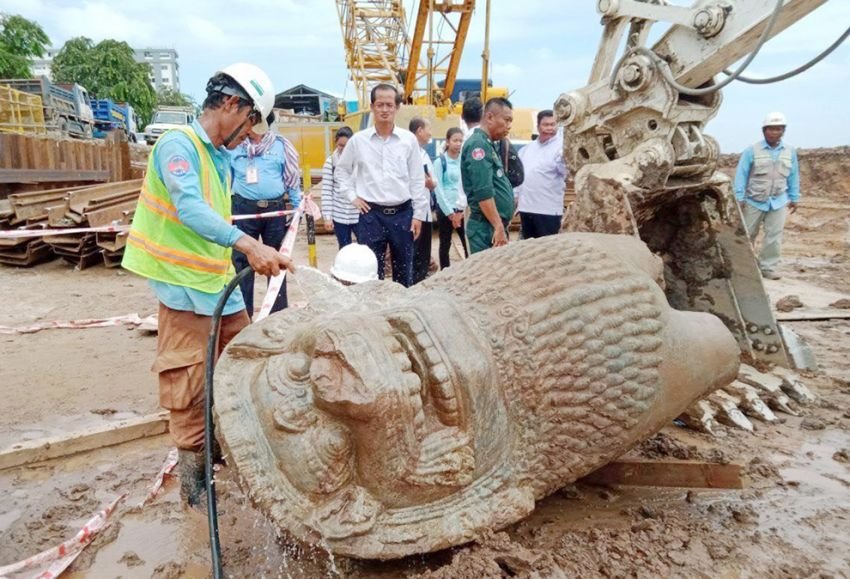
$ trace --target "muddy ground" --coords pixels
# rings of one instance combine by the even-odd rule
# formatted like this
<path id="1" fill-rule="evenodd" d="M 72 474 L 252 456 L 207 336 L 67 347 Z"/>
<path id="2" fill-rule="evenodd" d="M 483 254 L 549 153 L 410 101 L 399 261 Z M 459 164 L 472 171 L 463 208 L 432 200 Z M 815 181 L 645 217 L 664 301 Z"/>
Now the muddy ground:
<path id="1" fill-rule="evenodd" d="M 571 486 L 540 502 L 531 517 L 472 545 L 389 563 L 361 562 L 329 558 L 320 548 L 306 549 L 280 537 L 250 505 L 226 471 L 220 484 L 222 541 L 227 575 L 235 577 L 470 577 L 812 577 L 850 577 L 850 320 L 789 323 L 812 346 L 821 368 L 805 375 L 807 385 L 819 395 L 819 401 L 773 426 L 758 423 L 755 435 L 724 429 L 717 438 L 671 426 L 633 452 L 646 457 L 708 460 L 744 464 L 748 482 L 744 491 L 689 491 L 675 489 Z M 114 515 L 112 526 L 85 550 L 66 576 L 77 578 L 126 577 L 207 577 L 209 566 L 205 520 L 179 508 L 175 480 L 169 480 L 159 499 L 139 513 L 129 508 L 141 498 L 168 452 L 169 437 L 161 436 L 0 473 L 0 565 L 16 561 L 70 537 L 97 510 L 121 492 L 130 496 Z M 0 336 L 4 412 L 0 418 L 0 447 L 157 411 L 156 381 L 150 371 L 156 338 L 122 328 L 80 330 L 52 330 L 21 336 Z M 766 282 L 773 302 L 792 293 L 799 296 L 806 310 L 824 309 L 841 298 L 850 298 L 850 151 L 844 148 L 801 155 L 805 198 L 799 212 L 788 220 L 782 280 Z M 98 268 L 77 272 L 57 261 L 28 270 L 0 269 L 0 288 L 6 304 L 0 313 L 0 325 L 154 312 L 156 304 L 144 282 L 125 272 Z M 320 267 L 327 269 L 335 252 L 332 237 L 319 237 Z M 290 301 L 304 300 L 295 284 L 291 284 Z M 296 258 L 304 263 L 303 239 Z"/>

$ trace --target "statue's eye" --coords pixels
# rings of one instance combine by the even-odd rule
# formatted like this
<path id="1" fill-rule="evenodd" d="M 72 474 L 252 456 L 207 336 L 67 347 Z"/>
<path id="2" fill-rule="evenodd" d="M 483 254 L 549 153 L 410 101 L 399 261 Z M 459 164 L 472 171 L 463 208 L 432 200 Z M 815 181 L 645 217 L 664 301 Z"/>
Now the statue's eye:
<path id="1" fill-rule="evenodd" d="M 287 364 L 288 376 L 295 381 L 304 381 L 308 379 L 310 375 L 310 360 L 305 354 L 295 354 L 290 357 Z"/>

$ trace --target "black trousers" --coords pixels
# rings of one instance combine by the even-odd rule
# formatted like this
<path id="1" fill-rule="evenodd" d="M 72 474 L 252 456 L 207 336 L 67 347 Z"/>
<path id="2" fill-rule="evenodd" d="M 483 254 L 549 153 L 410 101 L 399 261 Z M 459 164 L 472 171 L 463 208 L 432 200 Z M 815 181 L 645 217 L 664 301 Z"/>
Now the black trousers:
<path id="1" fill-rule="evenodd" d="M 387 246 L 391 249 L 392 265 L 392 276 L 394 281 L 406 287 L 411 287 L 413 279 L 413 265 L 414 245 L 411 227 L 413 212 L 411 201 L 395 206 L 384 206 L 369 202 L 372 208 L 367 213 L 361 214 L 357 230 L 357 238 L 360 243 L 368 246 L 377 257 L 379 279 L 384 279 L 384 263 Z"/>
<path id="2" fill-rule="evenodd" d="M 235 222 L 238 228 L 255 239 L 261 239 L 264 244 L 275 249 L 279 250 L 285 235 L 287 227 L 286 217 L 279 217 L 242 220 Z M 253 214 L 268 211 L 273 211 L 285 209 L 283 199 L 267 201 L 261 206 L 255 201 L 243 198 L 237 195 L 232 196 L 232 211 L 233 215 L 244 214 Z M 249 317 L 253 319 L 254 309 L 254 285 L 255 275 L 253 271 L 240 281 L 240 287 Z M 285 277 L 280 290 L 270 313 L 277 312 L 288 307 L 286 278 Z M 250 266 L 247 257 L 236 249 L 232 251 L 232 260 L 237 271 Z"/>
<path id="3" fill-rule="evenodd" d="M 413 278 L 414 285 L 426 279 L 429 270 L 430 264 L 432 244 L 432 222 L 423 222 L 421 226 L 420 234 L 414 243 Z"/>
<path id="4" fill-rule="evenodd" d="M 466 243 L 465 226 L 463 219 L 459 228 L 455 229 L 450 220 L 438 207 L 437 212 L 437 222 L 439 234 L 439 258 L 440 268 L 443 269 L 450 266 L 450 251 L 453 232 L 457 232 L 461 242 L 466 257 L 470 256 L 469 255 Z"/>
<path id="5" fill-rule="evenodd" d="M 521 231 L 524 239 L 536 238 L 556 234 L 560 232 L 562 216 L 558 215 L 550 215 L 524 212 L 520 212 L 521 224 Z"/>

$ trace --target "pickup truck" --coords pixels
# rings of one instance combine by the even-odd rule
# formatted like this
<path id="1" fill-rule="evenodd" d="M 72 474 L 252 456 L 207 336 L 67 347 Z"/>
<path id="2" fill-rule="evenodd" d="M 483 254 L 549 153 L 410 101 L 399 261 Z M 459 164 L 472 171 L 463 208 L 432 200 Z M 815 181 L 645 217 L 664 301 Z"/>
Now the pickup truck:
<path id="1" fill-rule="evenodd" d="M 94 118 L 89 103 L 90 99 L 86 89 L 77 84 L 67 85 L 54 84 L 44 76 L 32 79 L 8 79 L 0 80 L 0 84 L 7 85 L 20 91 L 41 96 L 43 105 L 45 122 L 51 130 L 59 130 L 62 134 L 82 138 L 91 138 L 93 133 Z"/>
<path id="2" fill-rule="evenodd" d="M 99 138 L 105 138 L 109 132 L 116 130 L 122 130 L 126 135 L 129 142 L 136 142 L 136 121 L 134 112 L 130 103 L 120 103 L 107 99 L 91 99 L 90 103 L 95 120 L 94 137 Z"/>
<path id="3" fill-rule="evenodd" d="M 145 141 L 148 145 L 153 145 L 162 133 L 170 129 L 191 124 L 194 119 L 194 110 L 190 107 L 167 107 L 163 106 L 156 109 L 151 123 L 147 125 L 144 135 Z"/>

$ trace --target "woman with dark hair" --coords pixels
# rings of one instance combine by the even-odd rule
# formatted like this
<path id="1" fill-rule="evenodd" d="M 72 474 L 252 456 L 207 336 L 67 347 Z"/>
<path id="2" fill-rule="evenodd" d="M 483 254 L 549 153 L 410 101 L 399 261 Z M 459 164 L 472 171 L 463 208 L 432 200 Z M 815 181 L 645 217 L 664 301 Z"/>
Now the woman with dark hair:
<path id="1" fill-rule="evenodd" d="M 449 267 L 450 263 L 449 256 L 453 231 L 458 233 L 466 258 L 468 254 L 465 237 L 464 220 L 464 211 L 466 207 L 466 197 L 462 189 L 460 166 L 460 154 L 463 143 L 463 132 L 460 128 L 452 127 L 447 132 L 446 137 L 445 152 L 439 156 L 434 163 L 435 179 L 437 183 L 436 193 L 437 203 L 437 219 L 439 235 L 439 260 L 441 269 Z"/>
<path id="2" fill-rule="evenodd" d="M 327 159 L 323 167 L 322 190 L 322 210 L 325 229 L 329 232 L 333 231 L 336 235 L 340 249 L 352 243 L 352 235 L 357 238 L 357 227 L 359 220 L 359 211 L 339 189 L 339 185 L 335 177 L 335 167 L 349 139 L 354 134 L 349 127 L 345 126 L 337 130 L 335 137 L 335 150 Z"/>

